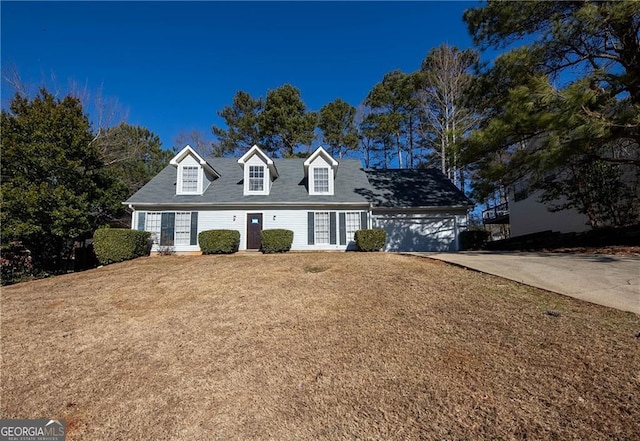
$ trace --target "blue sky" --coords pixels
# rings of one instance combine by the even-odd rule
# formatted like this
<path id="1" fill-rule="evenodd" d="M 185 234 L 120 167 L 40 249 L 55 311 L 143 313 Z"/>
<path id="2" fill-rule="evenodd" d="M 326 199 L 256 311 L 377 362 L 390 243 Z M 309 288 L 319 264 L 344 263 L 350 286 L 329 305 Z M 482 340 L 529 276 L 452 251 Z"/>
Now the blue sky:
<path id="1" fill-rule="evenodd" d="M 136 2 L 1 2 L 1 67 L 15 66 L 23 81 L 33 84 L 57 84 L 63 91 L 71 80 L 118 101 L 128 112 L 128 123 L 142 125 L 159 135 L 165 148 L 171 148 L 179 132 L 195 129 L 210 134 L 211 124 L 224 124 L 215 112 L 230 104 L 237 90 L 244 90 L 255 96 L 265 96 L 267 91 L 288 82 L 299 88 L 309 109 L 317 110 L 337 97 L 357 106 L 385 73 L 395 69 L 415 71 L 430 48 L 446 43 L 463 48 L 472 47 L 471 39 L 462 20 L 463 10 L 480 4 L 474 2 Z M 12 91 L 3 80 L 2 105 L 7 107 Z"/>

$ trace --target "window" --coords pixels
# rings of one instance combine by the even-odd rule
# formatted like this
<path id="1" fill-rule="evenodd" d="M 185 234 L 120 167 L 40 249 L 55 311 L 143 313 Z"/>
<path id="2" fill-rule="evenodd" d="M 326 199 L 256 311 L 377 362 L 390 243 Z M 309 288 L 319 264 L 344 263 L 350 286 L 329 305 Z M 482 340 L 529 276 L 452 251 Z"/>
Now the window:
<path id="1" fill-rule="evenodd" d="M 192 212 L 147 212 L 146 215 L 144 230 L 150 232 L 153 243 L 160 246 L 187 245 L 195 244 L 192 237 Z M 197 223 L 197 217 L 193 219 Z"/>
<path id="2" fill-rule="evenodd" d="M 319 193 L 329 193 L 329 168 L 325 167 L 319 168 L 313 168 L 313 184 L 314 192 Z"/>
<path id="3" fill-rule="evenodd" d="M 198 177 L 199 167 L 195 166 L 183 166 L 182 169 L 182 193 L 198 193 Z"/>
<path id="4" fill-rule="evenodd" d="M 191 235 L 191 212 L 175 212 L 175 234 L 174 245 L 190 245 Z"/>
<path id="5" fill-rule="evenodd" d="M 161 217 L 162 213 L 158 212 L 149 212 L 146 214 L 145 231 L 151 232 L 151 238 L 154 244 L 158 244 L 160 239 L 161 227 Z"/>
<path id="6" fill-rule="evenodd" d="M 249 192 L 260 192 L 264 191 L 264 166 L 249 166 Z"/>
<path id="7" fill-rule="evenodd" d="M 330 218 L 328 212 L 316 212 L 314 218 L 314 232 L 315 244 L 330 244 Z"/>
<path id="8" fill-rule="evenodd" d="M 361 229 L 361 212 L 346 212 L 345 221 L 346 237 L 347 243 L 354 240 L 354 235 L 357 230 Z"/>

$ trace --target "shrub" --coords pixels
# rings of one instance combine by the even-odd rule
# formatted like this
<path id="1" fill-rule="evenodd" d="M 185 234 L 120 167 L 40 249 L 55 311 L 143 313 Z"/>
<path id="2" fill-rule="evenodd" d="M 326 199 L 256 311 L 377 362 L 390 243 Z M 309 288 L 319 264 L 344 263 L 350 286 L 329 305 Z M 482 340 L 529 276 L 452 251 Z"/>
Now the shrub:
<path id="1" fill-rule="evenodd" d="M 7 245 L 2 247 L 0 256 L 1 274 L 1 284 L 6 285 L 22 281 L 33 276 L 33 263 L 30 250 L 25 247 L 21 241 L 12 241 Z"/>
<path id="2" fill-rule="evenodd" d="M 276 253 L 289 251 L 291 247 L 293 239 L 293 231 L 284 229 L 270 229 L 261 231 L 261 251 L 264 253 Z"/>
<path id="3" fill-rule="evenodd" d="M 463 231 L 459 233 L 459 244 L 460 250 L 475 250 L 482 249 L 488 241 L 490 235 L 490 231 L 480 230 L 469 230 L 467 231 Z"/>
<path id="4" fill-rule="evenodd" d="M 240 232 L 235 230 L 207 230 L 199 233 L 198 238 L 198 243 L 203 254 L 231 254 L 238 251 L 240 240 Z"/>
<path id="5" fill-rule="evenodd" d="M 357 247 L 359 251 L 369 252 L 374 251 L 378 251 L 383 248 L 386 240 L 386 231 L 382 229 L 362 229 L 355 232 L 355 240 Z"/>
<path id="6" fill-rule="evenodd" d="M 149 255 L 152 243 L 150 232 L 118 228 L 103 228 L 95 231 L 94 236 L 94 251 L 99 262 L 104 265 L 133 259 L 142 256 Z"/>

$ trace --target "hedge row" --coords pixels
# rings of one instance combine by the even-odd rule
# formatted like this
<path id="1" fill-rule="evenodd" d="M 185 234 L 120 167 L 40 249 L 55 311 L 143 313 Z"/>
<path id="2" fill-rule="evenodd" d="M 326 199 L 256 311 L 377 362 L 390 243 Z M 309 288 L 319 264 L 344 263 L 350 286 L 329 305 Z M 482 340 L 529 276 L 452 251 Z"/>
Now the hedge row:
<path id="1" fill-rule="evenodd" d="M 142 256 L 149 255 L 152 245 L 151 238 L 151 233 L 143 231 L 117 228 L 103 228 L 95 231 L 93 239 L 94 241 L 94 251 L 99 262 L 103 265 L 129 260 Z"/>
<path id="2" fill-rule="evenodd" d="M 286 252 L 290 250 L 292 244 L 294 232 L 293 231 L 284 229 L 272 229 L 261 231 L 261 251 L 264 253 L 277 253 Z"/>
<path id="3" fill-rule="evenodd" d="M 240 232 L 235 230 L 208 230 L 200 232 L 198 236 L 198 243 L 203 254 L 231 254 L 238 251 L 240 240 Z"/>
<path id="4" fill-rule="evenodd" d="M 355 240 L 358 250 L 366 252 L 379 251 L 384 247 L 386 239 L 386 231 L 382 229 L 363 229 L 355 231 Z"/>

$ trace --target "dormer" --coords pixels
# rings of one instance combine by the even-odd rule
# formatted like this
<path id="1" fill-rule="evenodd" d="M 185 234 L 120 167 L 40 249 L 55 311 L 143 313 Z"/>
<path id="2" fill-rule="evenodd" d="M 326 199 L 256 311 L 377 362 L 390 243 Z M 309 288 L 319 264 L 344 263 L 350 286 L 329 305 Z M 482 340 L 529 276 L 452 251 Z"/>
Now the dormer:
<path id="1" fill-rule="evenodd" d="M 244 176 L 244 195 L 268 195 L 270 191 L 272 183 L 278 176 L 277 170 L 273 160 L 266 155 L 256 144 L 238 160 L 238 164 L 243 168 Z"/>
<path id="2" fill-rule="evenodd" d="M 334 158 L 321 147 L 318 147 L 310 157 L 303 163 L 305 175 L 308 181 L 309 195 L 334 195 L 334 181 L 337 173 L 338 163 Z"/>
<path id="3" fill-rule="evenodd" d="M 170 161 L 170 165 L 175 166 L 177 170 L 176 191 L 176 195 L 202 195 L 212 181 L 220 176 L 199 154 L 188 145 L 187 145 Z"/>

